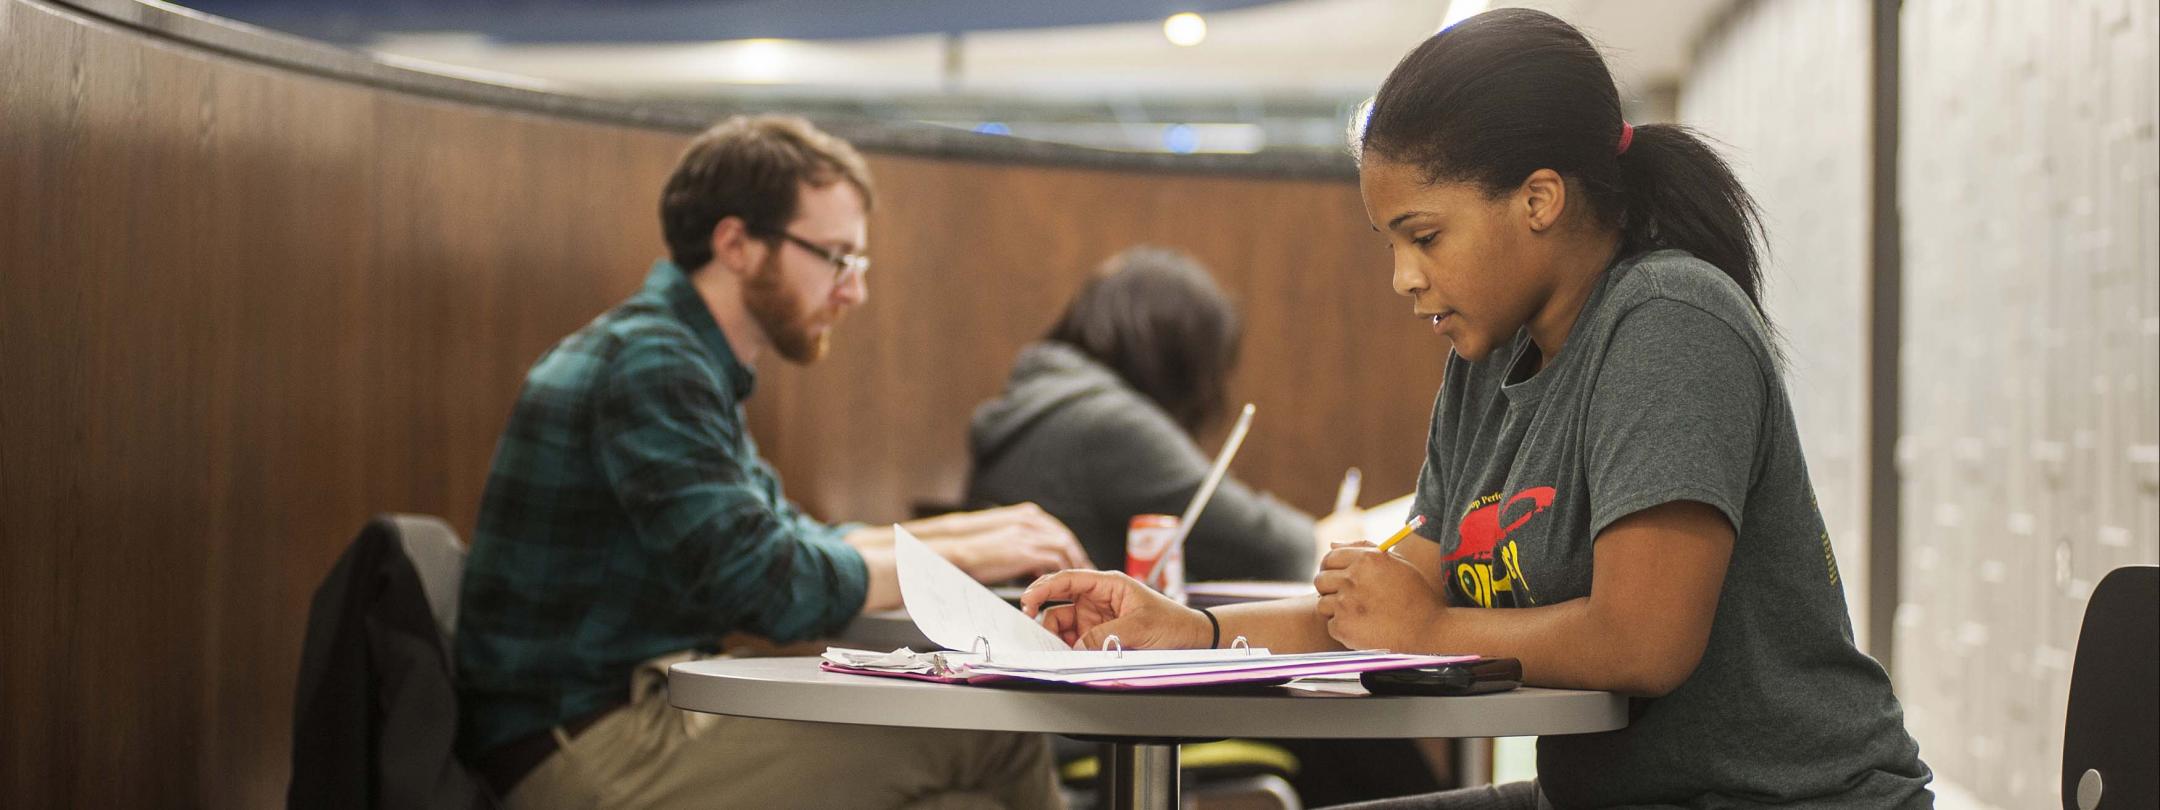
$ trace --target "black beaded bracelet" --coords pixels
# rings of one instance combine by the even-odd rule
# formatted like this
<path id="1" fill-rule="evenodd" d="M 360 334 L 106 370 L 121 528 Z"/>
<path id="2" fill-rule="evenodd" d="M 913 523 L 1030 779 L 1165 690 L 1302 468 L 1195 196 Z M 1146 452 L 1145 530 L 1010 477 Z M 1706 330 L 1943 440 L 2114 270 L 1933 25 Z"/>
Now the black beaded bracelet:
<path id="1" fill-rule="evenodd" d="M 1209 621 L 1211 626 L 1211 637 L 1209 649 L 1215 649 L 1219 647 L 1221 627 L 1218 619 L 1208 608 L 1197 608 Z"/>

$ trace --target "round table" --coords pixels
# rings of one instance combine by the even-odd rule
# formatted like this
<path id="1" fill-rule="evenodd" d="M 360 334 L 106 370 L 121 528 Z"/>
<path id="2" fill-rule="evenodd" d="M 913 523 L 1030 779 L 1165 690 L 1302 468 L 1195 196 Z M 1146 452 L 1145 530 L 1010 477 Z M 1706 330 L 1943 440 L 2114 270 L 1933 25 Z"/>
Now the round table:
<path id="1" fill-rule="evenodd" d="M 1353 683 L 1336 682 L 1208 693 L 1184 691 L 1122 692 L 945 684 L 821 671 L 816 657 L 703 660 L 675 665 L 669 674 L 670 701 L 680 709 L 729 715 L 812 722 L 970 730 L 1053 733 L 1111 741 L 1114 755 L 1104 766 L 1112 807 L 1177 808 L 1178 742 L 1233 737 L 1314 738 L 1415 738 L 1553 735 L 1609 731 L 1626 725 L 1626 699 L 1606 692 L 1526 688 L 1488 695 L 1457 697 L 1372 696 Z"/>

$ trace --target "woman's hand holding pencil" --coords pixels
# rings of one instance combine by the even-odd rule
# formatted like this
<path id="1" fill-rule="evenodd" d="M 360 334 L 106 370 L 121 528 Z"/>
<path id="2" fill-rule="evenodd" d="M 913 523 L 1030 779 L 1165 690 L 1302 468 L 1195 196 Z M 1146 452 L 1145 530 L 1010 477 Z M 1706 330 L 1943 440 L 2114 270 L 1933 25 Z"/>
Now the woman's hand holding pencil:
<path id="1" fill-rule="evenodd" d="M 1363 544 L 1337 547 L 1327 554 L 1313 583 L 1320 596 L 1316 610 L 1326 622 L 1329 635 L 1349 648 L 1416 652 L 1432 647 L 1427 637 L 1448 611 L 1443 598 L 1411 562 L 1389 551 L 1423 525 L 1425 518 L 1417 515 L 1378 546 Z"/>

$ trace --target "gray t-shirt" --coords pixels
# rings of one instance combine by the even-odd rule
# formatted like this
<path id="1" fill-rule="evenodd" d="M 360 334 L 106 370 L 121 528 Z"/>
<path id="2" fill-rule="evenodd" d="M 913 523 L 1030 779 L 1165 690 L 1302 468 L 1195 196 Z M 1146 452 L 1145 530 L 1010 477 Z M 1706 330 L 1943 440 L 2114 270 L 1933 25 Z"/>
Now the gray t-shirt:
<path id="1" fill-rule="evenodd" d="M 1828 535 L 1815 502 L 1788 400 L 1761 321 L 1736 283 L 1716 268 L 1681 251 L 1660 251 L 1621 261 L 1604 274 L 1555 361 L 1539 371 L 1540 352 L 1524 333 L 1480 363 L 1451 356 L 1435 412 L 1415 509 L 1429 518 L 1421 533 L 1442 546 L 1449 601 L 1456 606 L 1502 608 L 1548 605 L 1589 596 L 1593 573 L 1593 539 L 1619 517 L 1681 499 L 1711 505 L 1730 520 L 1737 535 L 1703 659 L 1689 678 L 1665 697 L 1631 700 L 1629 726 L 1607 733 L 1542 737 L 1538 744 L 1540 787 L 1556 806 L 1740 807 L 1769 804 L 1850 808 L 1930 807 L 1929 778 L 1883 668 L 1856 649 Z"/>

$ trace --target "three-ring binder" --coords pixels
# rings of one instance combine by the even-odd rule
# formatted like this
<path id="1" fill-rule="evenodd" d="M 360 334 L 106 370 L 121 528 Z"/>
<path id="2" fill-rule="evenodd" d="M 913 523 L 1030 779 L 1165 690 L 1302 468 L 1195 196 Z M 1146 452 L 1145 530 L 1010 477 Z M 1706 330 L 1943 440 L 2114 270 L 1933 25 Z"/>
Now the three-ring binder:
<path id="1" fill-rule="evenodd" d="M 1115 634 L 1108 634 L 1097 650 L 1108 654 L 1115 658 L 1123 659 L 1125 650 L 1119 636 Z M 995 664 L 996 660 L 992 654 L 989 641 L 984 636 L 976 636 L 967 653 L 981 655 L 984 663 Z M 1228 649 L 1241 651 L 1249 657 L 1255 653 L 1246 635 L 1238 635 L 1232 641 Z"/>

